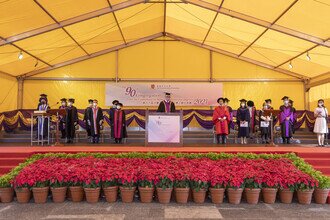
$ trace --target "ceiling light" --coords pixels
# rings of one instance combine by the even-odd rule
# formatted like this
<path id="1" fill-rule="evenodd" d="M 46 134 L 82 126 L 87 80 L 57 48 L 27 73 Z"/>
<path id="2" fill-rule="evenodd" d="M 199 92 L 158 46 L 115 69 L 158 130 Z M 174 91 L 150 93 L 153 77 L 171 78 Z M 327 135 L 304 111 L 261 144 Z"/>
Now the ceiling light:
<path id="1" fill-rule="evenodd" d="M 291 62 L 290 60 L 289 67 L 291 70 L 293 67 L 293 66 Z"/>
<path id="2" fill-rule="evenodd" d="M 18 59 L 21 60 L 23 59 L 23 54 L 21 50 L 18 55 Z"/>
<path id="3" fill-rule="evenodd" d="M 311 61 L 311 56 L 310 58 L 308 51 L 306 57 L 308 61 Z"/>

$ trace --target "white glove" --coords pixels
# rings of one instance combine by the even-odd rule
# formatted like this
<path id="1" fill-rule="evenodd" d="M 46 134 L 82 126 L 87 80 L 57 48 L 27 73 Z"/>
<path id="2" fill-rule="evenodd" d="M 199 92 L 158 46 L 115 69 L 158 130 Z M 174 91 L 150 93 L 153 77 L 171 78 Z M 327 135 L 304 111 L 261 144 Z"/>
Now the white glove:
<path id="1" fill-rule="evenodd" d="M 226 120 L 226 117 L 223 117 L 223 120 Z"/>
<path id="2" fill-rule="evenodd" d="M 103 123 L 102 119 L 99 123 L 101 126 Z"/>
<path id="3" fill-rule="evenodd" d="M 91 123 L 90 120 L 88 120 L 88 124 L 90 127 Z"/>

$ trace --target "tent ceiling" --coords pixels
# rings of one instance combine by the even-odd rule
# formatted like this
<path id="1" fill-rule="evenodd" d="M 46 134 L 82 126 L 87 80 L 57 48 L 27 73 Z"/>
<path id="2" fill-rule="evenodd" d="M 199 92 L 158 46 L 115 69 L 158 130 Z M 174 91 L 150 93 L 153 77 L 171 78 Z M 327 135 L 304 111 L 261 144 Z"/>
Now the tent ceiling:
<path id="1" fill-rule="evenodd" d="M 255 0 L 206 0 L 202 1 L 194 0 L 148 0 L 82 0 L 78 2 L 74 0 L 53 1 L 49 0 L 12 0 L 0 2 L 0 70 L 13 76 L 30 75 L 75 62 L 151 39 L 162 34 L 178 38 L 194 45 L 214 50 L 234 57 L 298 76 L 302 75 L 307 78 L 315 77 L 330 71 L 330 66 L 330 0 L 279 0 L 275 1 Z M 21 50 L 24 56 L 23 60 L 18 60 L 18 55 Z M 306 58 L 307 53 L 312 58 L 309 62 Z M 288 65 L 291 61 L 293 68 L 289 69 Z"/>

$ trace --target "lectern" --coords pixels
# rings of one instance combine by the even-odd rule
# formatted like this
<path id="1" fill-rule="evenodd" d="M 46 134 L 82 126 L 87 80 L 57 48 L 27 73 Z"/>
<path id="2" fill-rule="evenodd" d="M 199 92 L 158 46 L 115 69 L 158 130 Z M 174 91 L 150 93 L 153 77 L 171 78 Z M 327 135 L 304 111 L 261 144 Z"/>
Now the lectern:
<path id="1" fill-rule="evenodd" d="M 270 144 L 274 146 L 276 146 L 274 142 L 274 127 L 273 120 L 274 122 L 274 117 L 278 116 L 280 114 L 280 110 L 275 110 L 269 109 L 271 110 L 264 110 L 264 114 L 265 116 L 269 116 L 271 119 L 270 123 L 271 129 L 271 142 Z"/>
<path id="2" fill-rule="evenodd" d="M 50 142 L 50 134 L 49 136 L 50 130 L 50 114 L 49 114 L 45 111 L 34 111 L 31 115 L 31 145 L 32 147 L 33 143 L 37 143 L 37 145 L 44 145 L 46 142 L 49 146 Z M 34 122 L 36 118 L 37 124 L 37 137 L 38 138 L 34 139 Z M 46 136 L 43 132 L 47 131 L 47 138 Z M 47 126 L 45 130 L 44 126 Z M 44 122 L 46 121 L 47 123 Z M 40 127 L 39 125 L 40 122 Z"/>
<path id="3" fill-rule="evenodd" d="M 151 112 L 147 110 L 146 114 L 145 135 L 145 146 L 183 146 L 183 115 L 182 111 L 178 112 L 171 113 Z"/>

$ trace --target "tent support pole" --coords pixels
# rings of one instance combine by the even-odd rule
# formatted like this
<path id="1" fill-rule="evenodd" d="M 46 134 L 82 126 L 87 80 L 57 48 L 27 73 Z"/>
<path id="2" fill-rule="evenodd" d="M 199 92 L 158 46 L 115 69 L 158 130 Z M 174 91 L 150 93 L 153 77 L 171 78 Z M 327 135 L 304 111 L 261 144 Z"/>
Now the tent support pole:
<path id="1" fill-rule="evenodd" d="M 17 77 L 18 86 L 17 101 L 17 109 L 22 109 L 23 107 L 23 92 L 24 82 L 24 78 L 22 77 Z"/>

